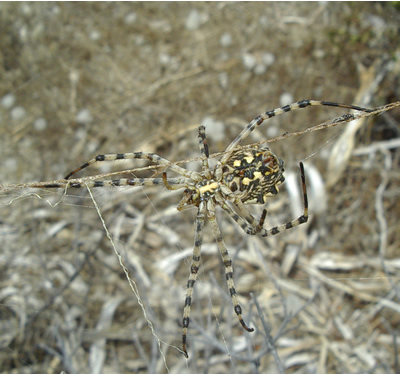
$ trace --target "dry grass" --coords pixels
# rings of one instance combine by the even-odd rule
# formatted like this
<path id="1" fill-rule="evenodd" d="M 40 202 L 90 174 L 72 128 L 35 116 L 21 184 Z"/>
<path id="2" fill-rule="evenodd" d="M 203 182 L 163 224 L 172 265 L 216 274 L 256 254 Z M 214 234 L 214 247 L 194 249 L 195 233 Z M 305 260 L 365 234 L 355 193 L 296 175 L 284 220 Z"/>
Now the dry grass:
<path id="1" fill-rule="evenodd" d="M 100 221 L 89 191 L 9 189 L 0 191 L 0 373 L 165 373 L 205 372 L 214 373 L 391 373 L 399 370 L 400 270 L 399 109 L 369 119 L 274 142 L 270 147 L 287 162 L 287 189 L 269 202 L 268 227 L 297 215 L 291 209 L 297 203 L 293 181 L 298 160 L 306 160 L 312 217 L 308 224 L 271 239 L 248 238 L 222 213 L 218 216 L 224 237 L 234 260 L 235 278 L 246 318 L 257 330 L 249 335 L 239 327 L 225 287 L 224 270 L 210 231 L 206 226 L 200 278 L 196 285 L 189 336 L 189 362 L 179 353 L 183 302 L 193 241 L 194 210 L 179 213 L 174 210 L 180 194 L 157 188 L 96 190 L 92 192 L 104 222 Z M 196 133 L 198 123 L 211 116 L 207 129 L 211 152 L 221 152 L 250 119 L 264 110 L 307 97 L 375 107 L 400 99 L 399 83 L 398 11 L 389 4 L 227 3 L 19 4 L 1 3 L 0 23 L 5 31 L 0 38 L 0 126 L 1 184 L 13 184 L 57 179 L 98 153 L 142 151 L 156 152 L 173 161 L 198 157 Z M 263 141 L 286 132 L 293 133 L 344 114 L 335 109 L 308 109 L 271 120 L 256 132 L 250 142 Z M 144 305 L 134 296 L 104 228 L 109 232 Z M 130 162 L 112 165 L 112 171 L 145 165 Z M 214 126 L 218 120 L 224 123 L 222 138 Z M 86 175 L 110 170 L 91 168 Z M 263 207 L 251 207 L 257 215 Z"/>

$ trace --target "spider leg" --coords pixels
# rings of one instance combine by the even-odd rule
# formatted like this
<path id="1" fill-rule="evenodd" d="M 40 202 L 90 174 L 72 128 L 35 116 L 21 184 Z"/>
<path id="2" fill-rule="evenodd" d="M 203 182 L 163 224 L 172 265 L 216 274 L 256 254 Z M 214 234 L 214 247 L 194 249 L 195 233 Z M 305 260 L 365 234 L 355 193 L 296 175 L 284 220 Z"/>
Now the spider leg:
<path id="1" fill-rule="evenodd" d="M 184 354 L 186 358 L 188 358 L 187 347 L 187 333 L 190 321 L 190 313 L 193 290 L 194 285 L 197 279 L 197 276 L 200 264 L 201 246 L 202 246 L 203 234 L 206 206 L 204 201 L 201 201 L 199 205 L 196 221 L 195 237 L 193 253 L 191 266 L 191 270 L 188 281 L 187 286 L 184 309 L 183 314 L 183 324 L 182 345 L 182 349 Z"/>
<path id="2" fill-rule="evenodd" d="M 251 235 L 255 235 L 263 230 L 263 225 L 268 210 L 264 209 L 259 221 L 257 222 L 254 217 L 243 208 L 243 212 L 239 208 L 239 213 L 235 212 L 233 208 L 223 201 L 219 201 L 220 206 L 226 211 L 229 215 L 243 230 L 246 234 Z"/>
<path id="3" fill-rule="evenodd" d="M 78 168 L 66 175 L 65 179 L 69 179 L 71 176 L 97 162 L 112 161 L 118 160 L 137 159 L 148 160 L 160 165 L 168 166 L 172 170 L 179 174 L 192 179 L 196 181 L 201 181 L 201 176 L 196 172 L 190 171 L 181 167 L 177 165 L 172 164 L 166 159 L 154 153 L 142 152 L 135 152 L 133 153 L 107 154 L 98 155 L 94 158 L 85 163 Z"/>
<path id="4" fill-rule="evenodd" d="M 235 202 L 235 206 L 238 208 L 239 212 L 250 224 L 254 226 L 256 222 L 254 218 L 246 209 L 243 203 L 239 200 L 240 201 Z M 259 227 L 259 231 L 261 231 L 267 214 L 267 210 L 263 208 L 263 211 L 259 221 L 258 220 L 257 226 Z"/>
<path id="5" fill-rule="evenodd" d="M 255 225 L 256 221 L 254 217 L 249 213 L 242 202 L 238 199 L 237 201 L 234 201 L 234 205 L 238 208 L 239 212 L 250 224 Z"/>
<path id="6" fill-rule="evenodd" d="M 230 157 L 232 153 L 236 146 L 249 136 L 252 131 L 266 120 L 279 115 L 292 111 L 305 108 L 309 106 L 324 106 L 337 107 L 356 110 L 366 112 L 373 112 L 373 110 L 351 105 L 342 104 L 324 101 L 310 100 L 303 100 L 295 103 L 271 110 L 272 111 L 267 111 L 253 119 L 241 132 L 232 142 L 227 148 L 226 152 L 220 161 L 221 165 L 224 165 Z"/>
<path id="7" fill-rule="evenodd" d="M 198 137 L 200 153 L 204 157 L 202 161 L 202 170 L 206 178 L 206 179 L 211 180 L 212 176 L 209 166 L 208 157 L 209 159 L 209 152 L 208 145 L 206 137 L 205 126 L 201 125 L 199 127 L 199 132 Z"/>
<path id="8" fill-rule="evenodd" d="M 65 180 L 57 182 L 44 182 L 30 183 L 26 185 L 26 187 L 35 188 L 91 188 L 102 187 L 137 186 L 146 186 L 165 185 L 163 178 L 134 178 L 130 179 L 124 178 L 119 179 L 109 180 L 93 180 L 77 179 Z M 185 187 L 190 180 L 185 178 L 171 178 L 167 180 L 172 189 L 176 189 Z"/>
<path id="9" fill-rule="evenodd" d="M 270 229 L 261 229 L 261 236 L 265 237 L 268 236 L 275 235 L 283 231 L 287 230 L 304 223 L 308 222 L 308 201 L 306 185 L 304 170 L 304 167 L 302 162 L 299 163 L 303 195 L 303 208 L 304 206 L 303 214 L 298 218 L 281 225 L 274 227 Z"/>
<path id="10" fill-rule="evenodd" d="M 167 173 L 165 172 L 163 172 L 161 180 L 161 184 L 163 184 L 168 190 L 172 190 L 171 191 L 180 189 L 186 187 L 190 181 L 189 179 L 181 179 L 171 178 L 167 178 Z M 182 180 L 184 183 L 175 183 L 178 181 Z"/>
<path id="11" fill-rule="evenodd" d="M 215 206 L 212 200 L 209 200 L 207 208 L 208 214 L 208 219 L 212 228 L 213 233 L 219 249 L 223 262 L 225 266 L 225 272 L 227 284 L 231 298 L 235 313 L 237 314 L 239 321 L 244 329 L 249 332 L 255 331 L 247 326 L 243 319 L 242 314 L 242 309 L 239 303 L 237 295 L 233 278 L 233 273 L 232 260 L 229 254 L 226 246 L 224 242 L 216 219 L 215 212 Z"/>

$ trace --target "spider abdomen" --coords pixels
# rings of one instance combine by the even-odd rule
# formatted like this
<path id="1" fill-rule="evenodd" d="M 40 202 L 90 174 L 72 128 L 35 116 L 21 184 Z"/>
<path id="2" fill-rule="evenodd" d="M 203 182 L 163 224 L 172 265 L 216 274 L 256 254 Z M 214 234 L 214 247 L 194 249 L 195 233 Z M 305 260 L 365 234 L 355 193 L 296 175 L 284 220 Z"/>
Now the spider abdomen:
<path id="1" fill-rule="evenodd" d="M 283 161 L 271 152 L 267 147 L 262 148 L 257 147 L 248 149 L 239 149 L 233 152 L 222 169 L 222 180 L 229 188 L 243 203 L 252 204 L 264 204 L 267 196 L 271 196 L 278 193 L 278 185 L 284 181 L 283 172 Z"/>

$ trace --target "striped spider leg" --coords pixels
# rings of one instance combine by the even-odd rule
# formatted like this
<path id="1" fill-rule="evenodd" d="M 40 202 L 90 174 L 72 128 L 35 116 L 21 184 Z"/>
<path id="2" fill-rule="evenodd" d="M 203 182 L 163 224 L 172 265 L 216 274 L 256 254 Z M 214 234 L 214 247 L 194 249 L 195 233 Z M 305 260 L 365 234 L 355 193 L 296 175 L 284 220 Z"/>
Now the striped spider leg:
<path id="1" fill-rule="evenodd" d="M 79 171 L 97 162 L 127 159 L 145 159 L 170 169 L 185 178 L 168 178 L 164 171 L 162 178 L 140 178 L 105 181 L 98 180 L 83 184 L 71 180 L 69 187 L 96 187 L 129 185 L 138 186 L 164 185 L 169 190 L 185 189 L 182 198 L 177 207 L 180 211 L 193 205 L 198 209 L 195 226 L 194 245 L 190 274 L 187 285 L 183 315 L 182 350 L 187 358 L 187 333 L 190 321 L 190 312 L 193 290 L 199 268 L 204 224 L 207 216 L 224 265 L 227 284 L 235 312 L 243 328 L 249 332 L 255 331 L 244 322 L 234 283 L 232 261 L 222 237 L 215 215 L 216 206 L 220 206 L 243 230 L 246 234 L 266 236 L 274 235 L 304 223 L 308 221 L 308 202 L 303 163 L 300 162 L 300 172 L 303 195 L 303 213 L 300 217 L 267 230 L 262 227 L 267 213 L 265 208 L 258 222 L 246 209 L 244 204 L 265 204 L 267 198 L 276 195 L 279 191 L 278 187 L 284 180 L 284 162 L 267 147 L 255 146 L 241 149 L 240 143 L 249 136 L 254 129 L 270 118 L 292 111 L 310 106 L 324 106 L 344 108 L 367 112 L 372 110 L 354 106 L 323 101 L 303 100 L 264 113 L 254 118 L 230 144 L 213 170 L 209 166 L 209 153 L 204 125 L 199 126 L 198 138 L 202 161 L 201 172 L 193 172 L 178 166 L 153 153 L 142 152 L 98 155 L 67 175 L 66 180 Z M 46 187 L 64 187 L 64 185 L 53 183 Z"/>
<path id="2" fill-rule="evenodd" d="M 205 156 L 202 162 L 202 172 L 203 180 L 185 189 L 183 198 L 178 205 L 178 211 L 187 206 L 194 205 L 198 207 L 198 212 L 196 217 L 194 247 L 189 278 L 187 285 L 183 318 L 182 350 L 187 358 L 187 333 L 190 321 L 190 314 L 193 290 L 199 269 L 204 223 L 206 216 L 210 223 L 225 269 L 225 275 L 234 310 L 242 327 L 250 333 L 255 330 L 247 326 L 242 316 L 242 309 L 239 303 L 233 277 L 232 260 L 223 239 L 217 222 L 215 213 L 217 205 L 221 206 L 244 231 L 250 235 L 260 234 L 263 236 L 274 235 L 307 221 L 308 217 L 308 205 L 303 163 L 300 164 L 304 201 L 304 212 L 302 216 L 285 224 L 267 230 L 262 227 L 267 213 L 264 209 L 259 221 L 255 220 L 253 216 L 245 209 L 244 203 L 264 203 L 266 197 L 278 193 L 277 185 L 283 182 L 283 162 L 267 148 L 254 147 L 247 150 L 240 149 L 232 153 L 232 157 L 228 159 L 224 167 L 221 180 L 217 180 L 215 170 L 219 167 L 219 163 L 214 170 L 209 169 L 208 159 L 209 155 L 204 126 L 199 126 L 199 142 L 201 154 Z M 172 191 L 181 187 L 170 185 L 164 171 L 163 176 L 165 186 Z"/>

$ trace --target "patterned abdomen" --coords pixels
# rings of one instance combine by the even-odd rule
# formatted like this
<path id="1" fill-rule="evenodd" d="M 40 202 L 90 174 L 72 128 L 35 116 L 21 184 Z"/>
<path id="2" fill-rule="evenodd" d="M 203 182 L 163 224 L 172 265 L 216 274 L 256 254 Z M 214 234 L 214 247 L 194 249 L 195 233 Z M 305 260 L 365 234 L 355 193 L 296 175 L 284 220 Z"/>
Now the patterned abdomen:
<path id="1" fill-rule="evenodd" d="M 234 151 L 222 169 L 222 179 L 224 184 L 228 186 L 243 203 L 250 204 L 265 204 L 267 196 L 277 195 L 278 191 L 278 185 L 284 181 L 283 172 L 284 172 L 283 161 L 271 152 L 269 148 L 265 147 L 261 148 L 257 147 L 252 149 L 241 149 Z"/>

